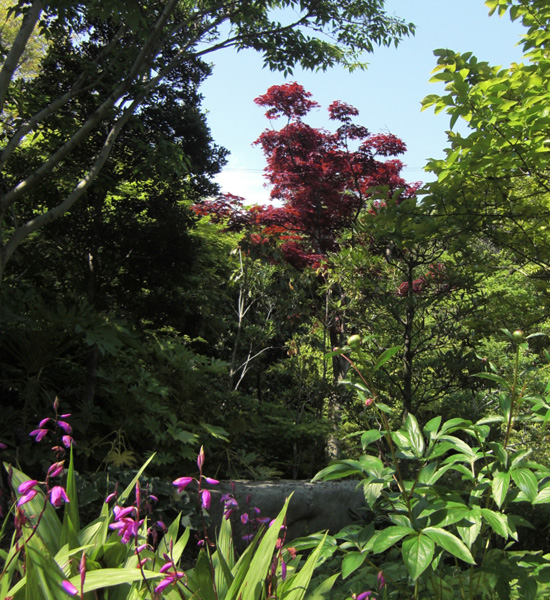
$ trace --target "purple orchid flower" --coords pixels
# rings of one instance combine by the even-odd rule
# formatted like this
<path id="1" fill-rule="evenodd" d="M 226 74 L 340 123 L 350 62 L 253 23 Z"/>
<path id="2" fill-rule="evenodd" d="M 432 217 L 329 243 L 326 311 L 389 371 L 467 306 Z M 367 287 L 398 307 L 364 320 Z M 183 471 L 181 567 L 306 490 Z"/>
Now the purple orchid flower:
<path id="1" fill-rule="evenodd" d="M 64 502 L 66 503 L 70 502 L 68 497 L 64 488 L 60 486 L 54 486 L 49 492 L 51 504 L 57 508 L 59 508 Z"/>

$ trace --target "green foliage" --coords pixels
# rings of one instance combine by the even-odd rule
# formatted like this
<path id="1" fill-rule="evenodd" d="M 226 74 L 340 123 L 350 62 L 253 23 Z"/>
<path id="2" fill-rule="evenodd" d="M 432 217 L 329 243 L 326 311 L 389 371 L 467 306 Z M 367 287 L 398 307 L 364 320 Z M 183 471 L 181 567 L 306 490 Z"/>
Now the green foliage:
<path id="1" fill-rule="evenodd" d="M 149 597 L 184 598 L 199 598 L 203 600 L 262 600 L 276 592 L 278 598 L 301 600 L 305 598 L 309 583 L 323 547 L 324 539 L 320 539 L 314 551 L 304 560 L 283 548 L 279 536 L 284 526 L 289 498 L 270 528 L 260 532 L 238 559 L 235 554 L 230 521 L 222 519 L 214 550 L 209 541 L 200 551 L 193 567 L 184 569 L 180 566 L 190 536 L 188 528 L 180 529 L 180 514 L 167 529 L 160 543 L 152 543 L 147 519 L 140 520 L 139 480 L 148 463 L 144 465 L 117 499 L 118 506 L 123 506 L 135 488 L 136 500 L 130 518 L 138 525 L 130 539 L 125 542 L 110 525 L 116 524 L 116 515 L 104 504 L 99 518 L 80 528 L 75 476 L 71 457 L 66 486 L 71 501 L 66 502 L 62 521 L 42 491 L 15 510 L 21 538 L 15 534 L 8 551 L 2 551 L 3 567 L 0 577 L 0 594 L 15 600 L 34 597 L 62 599 L 69 595 L 82 597 L 95 591 L 112 600 Z M 9 472 L 14 492 L 19 498 L 18 487 L 29 480 L 24 474 L 9 465 L 5 465 Z M 331 584 L 324 586 L 325 592 L 330 591 Z"/>
<path id="2" fill-rule="evenodd" d="M 532 369 L 522 369 L 520 357 L 525 354 L 529 341 L 523 332 L 503 331 L 512 347 L 512 367 L 509 378 L 490 372 L 480 373 L 481 377 L 498 385 L 500 404 L 497 415 L 476 421 L 459 418 L 445 420 L 438 415 L 422 427 L 410 413 L 399 428 L 390 428 L 385 407 L 372 381 L 371 367 L 358 346 L 343 348 L 343 352 L 352 352 L 357 361 L 352 363 L 358 381 L 354 384 L 359 393 L 371 396 L 367 408 L 374 427 L 361 435 L 363 453 L 358 460 L 341 460 L 333 462 L 315 477 L 320 480 L 353 476 L 358 479 L 370 509 L 368 524 L 345 529 L 329 541 L 331 561 L 336 560 L 335 543 L 344 554 L 340 567 L 343 579 L 349 580 L 335 593 L 334 598 L 360 593 L 369 585 L 383 598 L 427 598 L 442 599 L 464 597 L 471 599 L 545 597 L 549 594 L 547 574 L 550 570 L 550 555 L 521 548 L 520 532 L 532 526 L 522 514 L 522 506 L 538 507 L 550 501 L 547 491 L 550 474 L 549 467 L 531 459 L 532 450 L 512 443 L 512 432 L 527 424 L 536 427 L 550 419 L 548 399 L 532 390 Z M 378 361 L 383 363 L 391 353 L 386 352 Z"/>
<path id="3" fill-rule="evenodd" d="M 504 0 L 486 2 L 492 12 L 509 13 L 511 18 L 520 20 L 527 29 L 521 41 L 524 51 L 524 61 L 506 68 L 491 66 L 469 52 L 461 54 L 448 50 L 437 50 L 438 63 L 432 81 L 445 83 L 445 94 L 431 94 L 423 102 L 424 108 L 434 107 L 435 111 L 449 113 L 451 130 L 459 119 L 464 120 L 468 127 L 466 134 L 450 130 L 448 139 L 450 144 L 444 160 L 431 160 L 427 168 L 438 176 L 438 183 L 429 186 L 427 202 L 434 218 L 445 230 L 480 231 L 500 248 L 510 248 L 518 265 L 534 265 L 538 275 L 544 277 L 547 269 L 549 243 L 546 224 L 548 219 L 548 129 L 550 124 L 547 107 L 550 62 L 546 43 L 550 18 L 547 3 L 538 1 L 520 2 Z"/>

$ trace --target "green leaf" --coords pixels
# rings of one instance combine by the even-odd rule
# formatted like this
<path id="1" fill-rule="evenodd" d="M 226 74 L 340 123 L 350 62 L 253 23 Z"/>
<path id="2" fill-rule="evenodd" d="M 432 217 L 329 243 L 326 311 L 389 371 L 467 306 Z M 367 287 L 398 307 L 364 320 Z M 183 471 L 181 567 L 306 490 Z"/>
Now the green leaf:
<path id="1" fill-rule="evenodd" d="M 70 549 L 80 546 L 78 535 L 79 535 L 80 523 L 78 499 L 74 469 L 73 452 L 73 448 L 71 444 L 69 466 L 67 474 L 66 492 L 70 502 L 65 503 L 61 539 L 61 545 L 68 543 Z"/>
<path id="2" fill-rule="evenodd" d="M 363 471 L 359 462 L 355 461 L 335 461 L 316 474 L 312 481 L 313 482 L 321 480 L 329 480 L 338 479 L 354 475 L 363 475 Z"/>
<path id="3" fill-rule="evenodd" d="M 417 420 L 410 412 L 406 418 L 404 426 L 408 433 L 412 448 L 415 454 L 418 458 L 422 457 L 425 448 L 424 439 Z"/>
<path id="4" fill-rule="evenodd" d="M 536 477 L 530 469 L 526 468 L 519 468 L 511 470 L 510 474 L 513 480 L 521 491 L 525 494 L 529 501 L 533 503 L 537 496 L 538 488 L 538 482 Z"/>
<path id="5" fill-rule="evenodd" d="M 289 589 L 285 589 L 281 597 L 287 600 L 303 600 L 310 583 L 313 572 L 319 560 L 325 543 L 326 535 L 320 541 L 316 549 L 309 556 L 305 564 L 298 573 L 294 575 L 291 579 L 285 582 Z"/>
<path id="6" fill-rule="evenodd" d="M 154 458 L 156 454 L 152 454 L 145 462 L 139 470 L 133 479 L 119 496 L 117 502 L 118 504 L 123 505 L 129 496 L 135 489 L 136 484 L 144 472 L 146 468 L 151 462 Z"/>
<path id="7" fill-rule="evenodd" d="M 510 473 L 506 472 L 496 471 L 493 476 L 492 489 L 492 495 L 499 509 L 501 508 L 507 493 L 509 487 L 510 481 Z"/>
<path id="8" fill-rule="evenodd" d="M 58 516 L 54 508 L 44 495 L 40 490 L 35 497 L 24 505 L 25 513 L 32 516 L 29 517 L 29 524 L 35 524 L 38 515 L 44 510 L 37 528 L 37 534 L 44 543 L 49 553 L 53 556 L 58 552 L 61 546 L 61 536 L 62 526 Z M 12 472 L 12 486 L 17 498 L 19 498 L 18 488 L 23 482 L 31 480 L 27 476 L 17 469 L 13 467 Z M 11 467 L 6 466 L 7 470 Z"/>
<path id="9" fill-rule="evenodd" d="M 533 504 L 539 504 L 550 503 L 550 486 L 549 486 L 539 491 L 534 501 L 533 500 Z"/>
<path id="10" fill-rule="evenodd" d="M 419 533 L 405 539 L 402 545 L 402 556 L 406 567 L 411 577 L 415 581 L 428 568 L 433 558 L 435 551 L 435 543 L 431 538 L 421 533 Z"/>
<path id="11" fill-rule="evenodd" d="M 402 526 L 392 526 L 375 533 L 376 537 L 373 546 L 373 553 L 378 554 L 385 551 L 406 536 L 415 533 L 415 530 L 411 528 Z"/>
<path id="12" fill-rule="evenodd" d="M 371 444 L 379 440 L 383 437 L 383 433 L 378 430 L 370 430 L 363 433 L 361 437 L 361 445 L 364 450 Z"/>
<path id="13" fill-rule="evenodd" d="M 482 525 L 481 514 L 478 509 L 473 509 L 464 519 L 461 525 L 457 525 L 457 530 L 460 536 L 467 546 L 471 548 L 477 539 L 480 533 Z"/>
<path id="14" fill-rule="evenodd" d="M 291 497 L 288 497 L 283 508 L 275 520 L 266 531 L 261 541 L 254 554 L 238 592 L 235 597 L 244 600 L 256 600 L 262 588 L 262 584 L 270 567 L 277 540 L 286 514 Z M 231 597 L 232 586 L 227 596 Z M 234 582 L 237 581 L 237 576 Z"/>
<path id="15" fill-rule="evenodd" d="M 510 388 L 508 382 L 502 377 L 494 373 L 482 372 L 483 373 L 478 373 L 473 376 L 476 377 L 486 379 L 494 382 L 506 388 Z"/>
<path id="16" fill-rule="evenodd" d="M 380 498 L 380 494 L 383 488 L 388 486 L 388 484 L 376 481 L 368 481 L 363 484 L 363 489 L 365 497 L 367 503 L 372 510 L 377 500 Z"/>
<path id="17" fill-rule="evenodd" d="M 438 416 L 433 418 L 424 426 L 423 431 L 429 434 L 431 439 L 436 436 L 434 435 L 438 430 L 442 420 L 442 416 Z"/>
<path id="18" fill-rule="evenodd" d="M 342 564 L 342 578 L 345 579 L 346 578 L 360 567 L 361 567 L 367 558 L 367 553 L 363 552 L 350 552 L 345 555 Z"/>
<path id="19" fill-rule="evenodd" d="M 502 514 L 486 508 L 481 508 L 480 511 L 483 517 L 493 530 L 496 533 L 505 539 L 509 539 L 508 538 L 512 532 L 509 528 L 507 518 Z"/>
<path id="20" fill-rule="evenodd" d="M 84 593 L 101 589 L 126 584 L 130 584 L 142 580 L 142 572 L 138 569 L 105 568 L 87 572 L 84 587 Z M 161 573 L 146 570 L 144 573 L 145 577 L 149 580 L 157 579 L 163 576 Z M 80 589 L 80 574 L 69 579 L 70 582 L 78 589 Z M 64 600 L 68 597 L 65 593 Z"/>
<path id="21" fill-rule="evenodd" d="M 428 536 L 439 546 L 454 556 L 463 561 L 471 564 L 475 564 L 475 561 L 466 545 L 457 537 L 445 529 L 434 527 L 428 527 L 422 530 L 421 532 Z"/>
<path id="22" fill-rule="evenodd" d="M 224 441 L 229 442 L 229 434 L 226 429 L 220 426 L 217 426 L 206 423 L 201 423 L 200 426 L 212 436 L 217 439 L 221 439 Z"/>
<path id="23" fill-rule="evenodd" d="M 333 587 L 336 580 L 341 574 L 337 573 L 324 580 L 311 592 L 307 596 L 307 600 L 330 600 L 331 592 Z"/>
<path id="24" fill-rule="evenodd" d="M 396 346 L 387 349 L 379 356 L 372 370 L 375 372 L 378 370 L 396 354 L 400 350 L 400 346 Z"/>

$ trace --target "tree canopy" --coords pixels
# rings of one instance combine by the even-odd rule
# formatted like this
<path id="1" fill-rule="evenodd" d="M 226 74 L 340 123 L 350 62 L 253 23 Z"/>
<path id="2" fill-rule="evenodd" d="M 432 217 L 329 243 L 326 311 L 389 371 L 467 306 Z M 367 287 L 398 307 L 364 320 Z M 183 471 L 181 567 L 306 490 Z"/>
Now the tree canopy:
<path id="1" fill-rule="evenodd" d="M 351 69 L 359 66 L 362 53 L 373 51 L 374 45 L 395 43 L 414 30 L 413 26 L 386 14 L 381 0 L 326 0 L 307 3 L 266 1 L 253 4 L 215 1 L 194 5 L 176 0 L 149 2 L 121 0 L 106 4 L 103 0 L 14 1 L 10 13 L 22 17 L 10 43 L 1 47 L 3 65 L 0 71 L 0 108 L 2 112 L 2 140 L 0 163 L 3 181 L 0 199 L 0 219 L 3 223 L 0 274 L 18 246 L 35 231 L 66 213 L 90 188 L 105 165 L 120 134 L 148 96 L 187 64 L 223 48 L 253 48 L 263 54 L 265 64 L 272 69 L 290 71 L 297 65 L 310 69 L 324 69 L 340 63 Z M 16 74 L 36 28 L 49 43 L 42 59 L 42 66 L 63 64 L 64 81 L 47 89 L 35 86 L 34 78 L 17 78 Z M 49 206 L 40 206 L 31 219 L 21 221 L 12 217 L 34 189 L 45 184 L 55 185 L 62 171 L 65 185 L 59 187 L 57 201 Z M 13 176 L 9 172 L 21 152 L 36 138 L 49 142 L 24 173 Z M 85 147 L 88 159 L 73 170 L 75 153 Z"/>

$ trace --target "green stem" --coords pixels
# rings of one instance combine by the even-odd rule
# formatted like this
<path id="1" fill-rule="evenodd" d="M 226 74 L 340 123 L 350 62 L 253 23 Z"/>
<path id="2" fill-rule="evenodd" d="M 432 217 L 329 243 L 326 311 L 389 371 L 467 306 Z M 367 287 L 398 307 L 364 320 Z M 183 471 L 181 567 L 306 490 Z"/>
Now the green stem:
<path id="1" fill-rule="evenodd" d="M 363 382 L 372 395 L 374 400 L 374 405 L 378 412 L 379 416 L 382 421 L 384 429 L 384 436 L 387 442 L 392 457 L 392 461 L 394 466 L 397 479 L 398 486 L 401 492 L 404 497 L 409 515 L 412 522 L 412 508 L 410 502 L 410 497 L 405 488 L 404 481 L 402 476 L 397 458 L 394 444 L 392 439 L 388 421 L 385 413 L 376 406 L 376 403 L 379 396 L 373 384 L 367 380 L 366 376 L 361 373 L 356 365 L 349 357 L 342 353 L 342 357 L 347 361 Z"/>
<path id="2" fill-rule="evenodd" d="M 504 448 L 506 449 L 508 444 L 511 431 L 514 419 L 515 406 L 517 399 L 517 392 L 516 394 L 518 380 L 519 370 L 519 362 L 520 344 L 516 344 L 516 348 L 514 370 L 513 382 L 511 390 L 510 406 L 506 433 L 504 443 Z"/>

